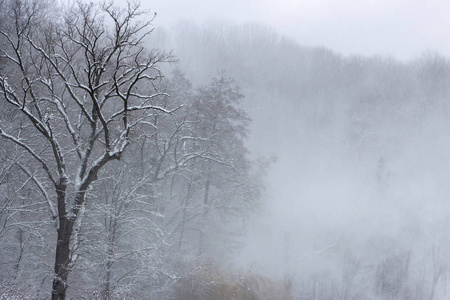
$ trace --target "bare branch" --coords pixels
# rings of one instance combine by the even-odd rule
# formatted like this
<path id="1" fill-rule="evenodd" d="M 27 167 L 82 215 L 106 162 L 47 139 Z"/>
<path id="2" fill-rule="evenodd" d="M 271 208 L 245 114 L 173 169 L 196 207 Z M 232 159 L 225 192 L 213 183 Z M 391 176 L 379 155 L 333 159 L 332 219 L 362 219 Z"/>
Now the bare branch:
<path id="1" fill-rule="evenodd" d="M 46 162 L 37 154 L 27 145 L 16 138 L 6 133 L 0 128 L 0 136 L 1 136 L 11 141 L 22 148 L 26 151 L 37 161 L 38 161 L 46 172 L 48 177 L 55 186 L 56 186 L 56 182 L 51 173 L 50 168 Z"/>

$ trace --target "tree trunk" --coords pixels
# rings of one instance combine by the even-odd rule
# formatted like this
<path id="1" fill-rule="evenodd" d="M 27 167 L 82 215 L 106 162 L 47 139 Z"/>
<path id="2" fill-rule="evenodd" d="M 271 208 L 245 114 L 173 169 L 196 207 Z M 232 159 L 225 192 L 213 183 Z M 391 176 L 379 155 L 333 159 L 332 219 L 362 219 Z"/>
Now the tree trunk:
<path id="1" fill-rule="evenodd" d="M 205 186 L 204 202 L 203 203 L 202 221 L 200 231 L 200 235 L 198 252 L 198 256 L 202 255 L 204 251 L 204 241 L 205 237 L 204 235 L 204 231 L 206 227 L 206 221 L 208 213 L 209 198 L 210 180 L 208 179 Z"/>
<path id="2" fill-rule="evenodd" d="M 111 280 L 111 276 L 112 262 L 110 259 L 107 263 L 106 268 L 106 273 L 105 286 L 103 298 L 105 300 L 109 300 L 111 296 L 110 286 Z"/>
<path id="3" fill-rule="evenodd" d="M 63 300 L 66 298 L 66 294 L 68 285 L 68 279 L 70 264 L 70 243 L 72 231 L 74 224 L 74 220 L 69 219 L 65 216 L 60 217 L 60 226 L 58 230 L 58 235 L 56 249 L 55 265 L 54 270 L 54 275 L 52 293 L 51 300 Z"/>
<path id="4" fill-rule="evenodd" d="M 114 248 L 114 246 L 117 241 L 116 236 L 117 220 L 115 216 L 109 216 L 109 228 L 112 232 L 109 232 L 109 237 L 107 255 L 107 260 L 105 268 L 106 269 L 105 282 L 105 286 L 103 294 L 104 294 L 102 299 L 107 300 L 111 299 L 111 283 L 112 267 L 114 263 L 115 246 Z"/>

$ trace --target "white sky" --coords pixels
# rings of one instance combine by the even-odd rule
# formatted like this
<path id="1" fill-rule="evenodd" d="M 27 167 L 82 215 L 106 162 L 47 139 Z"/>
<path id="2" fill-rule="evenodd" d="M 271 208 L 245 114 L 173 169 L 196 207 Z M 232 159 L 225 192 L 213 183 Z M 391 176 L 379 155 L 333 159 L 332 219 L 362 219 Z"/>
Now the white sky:
<path id="1" fill-rule="evenodd" d="M 238 22 L 257 21 L 271 26 L 279 32 L 298 41 L 301 45 L 314 46 L 323 46 L 345 54 L 358 54 L 369 55 L 376 54 L 391 55 L 401 59 L 408 59 L 419 55 L 424 51 L 431 49 L 450 56 L 450 0 L 279 0 L 275 1 L 263 0 L 230 0 L 226 1 L 214 0 L 143 0 L 143 6 L 159 13 L 154 25 L 168 26 L 181 19 L 192 19 L 200 22 L 221 19 Z"/>

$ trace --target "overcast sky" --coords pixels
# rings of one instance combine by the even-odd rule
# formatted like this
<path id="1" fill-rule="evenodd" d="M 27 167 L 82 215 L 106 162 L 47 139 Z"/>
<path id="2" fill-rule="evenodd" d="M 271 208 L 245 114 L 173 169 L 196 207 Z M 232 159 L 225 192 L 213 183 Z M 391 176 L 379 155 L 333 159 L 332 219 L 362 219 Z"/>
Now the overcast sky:
<path id="1" fill-rule="evenodd" d="M 181 19 L 192 19 L 200 22 L 221 19 L 238 22 L 257 21 L 271 26 L 279 32 L 296 40 L 302 45 L 313 46 L 323 46 L 345 54 L 359 54 L 370 55 L 377 54 L 390 55 L 402 59 L 408 59 L 417 56 L 425 50 L 435 50 L 450 57 L 450 1 L 446 0 L 280 0 L 276 1 L 268 0 L 230 0 L 226 1 L 212 0 L 152 0 L 143 2 L 145 7 L 157 12 L 158 16 L 155 25 L 169 26 L 174 22 Z"/>

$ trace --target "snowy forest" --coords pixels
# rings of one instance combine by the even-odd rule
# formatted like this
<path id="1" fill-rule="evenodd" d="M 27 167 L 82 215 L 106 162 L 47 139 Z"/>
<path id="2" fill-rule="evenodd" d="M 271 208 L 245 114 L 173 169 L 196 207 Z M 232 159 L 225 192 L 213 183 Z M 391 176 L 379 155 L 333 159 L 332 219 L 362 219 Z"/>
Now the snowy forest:
<path id="1" fill-rule="evenodd" d="M 385 56 L 345 56 L 322 47 L 306 47 L 262 24 L 221 22 L 197 23 L 184 20 L 169 28 L 155 27 L 160 16 L 143 9 L 138 2 L 55 2 L 44 0 L 0 0 L 0 299 L 95 299 L 254 300 L 258 299 L 347 300 L 437 300 L 449 298 L 450 222 L 450 59 L 430 50 L 406 62 Z"/>

